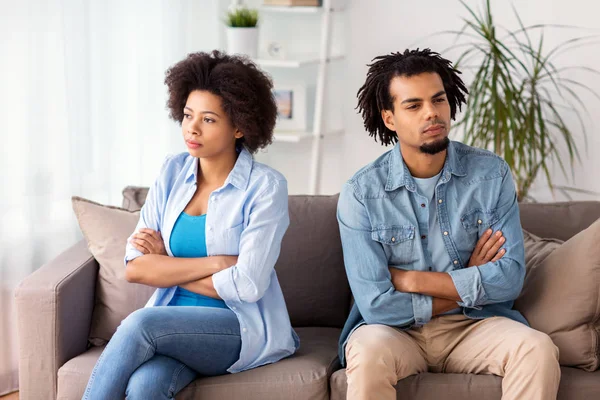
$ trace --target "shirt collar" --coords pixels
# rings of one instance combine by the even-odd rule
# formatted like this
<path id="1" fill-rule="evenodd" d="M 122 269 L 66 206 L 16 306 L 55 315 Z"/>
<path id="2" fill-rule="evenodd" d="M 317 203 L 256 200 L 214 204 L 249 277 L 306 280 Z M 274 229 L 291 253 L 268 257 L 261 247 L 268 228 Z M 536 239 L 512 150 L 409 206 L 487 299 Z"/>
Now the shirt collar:
<path id="1" fill-rule="evenodd" d="M 400 151 L 400 143 L 398 142 L 394 147 L 389 159 L 388 172 L 388 176 L 385 188 L 386 191 L 392 191 L 404 185 L 409 190 L 414 192 L 417 188 L 414 180 L 404 161 Z M 450 179 L 451 174 L 457 176 L 466 176 L 466 172 L 459 159 L 453 142 L 451 141 L 448 147 L 446 159 L 442 171 L 441 182 L 444 183 Z"/>
<path id="2" fill-rule="evenodd" d="M 235 164 L 232 170 L 225 181 L 224 186 L 230 183 L 235 187 L 241 190 L 245 190 L 248 184 L 253 164 L 253 159 L 251 154 L 246 148 L 242 146 Z M 191 157 L 192 160 L 186 172 L 185 182 L 188 183 L 197 181 L 198 162 L 198 157 Z"/>

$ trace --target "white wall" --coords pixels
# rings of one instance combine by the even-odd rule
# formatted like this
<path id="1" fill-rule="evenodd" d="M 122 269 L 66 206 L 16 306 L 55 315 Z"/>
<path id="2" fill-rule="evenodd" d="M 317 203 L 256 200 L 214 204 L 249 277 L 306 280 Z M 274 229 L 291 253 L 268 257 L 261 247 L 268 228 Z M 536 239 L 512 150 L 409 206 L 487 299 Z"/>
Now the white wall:
<path id="1" fill-rule="evenodd" d="M 333 39 L 337 42 L 342 41 L 346 51 L 347 58 L 338 65 L 332 64 L 332 84 L 342 89 L 330 96 L 330 108 L 341 107 L 343 124 L 346 132 L 343 137 L 326 139 L 324 145 L 321 192 L 329 194 L 338 192 L 343 182 L 362 166 L 368 163 L 387 149 L 374 142 L 363 129 L 362 119 L 355 111 L 356 93 L 364 81 L 367 69 L 366 64 L 375 56 L 414 47 L 429 47 L 438 52 L 450 46 L 453 39 L 449 36 L 429 36 L 434 33 L 445 30 L 459 29 L 462 25 L 461 17 L 466 16 L 466 11 L 457 0 L 433 0 L 418 2 L 391 0 L 349 0 L 349 5 L 341 20 L 343 32 Z M 521 0 L 513 2 L 525 24 L 530 25 L 541 23 L 571 25 L 589 28 L 596 28 L 600 5 L 586 0 Z M 308 187 L 308 160 L 310 156 L 310 144 L 296 145 L 277 143 L 269 148 L 267 156 L 258 157 L 279 169 L 288 177 L 291 193 L 305 193 Z M 595 176 L 600 169 L 600 160 L 595 153 L 600 151 L 600 120 L 595 120 L 593 125 L 588 119 L 588 146 L 584 144 L 583 138 L 579 135 L 577 142 L 582 152 L 582 163 L 572 168 L 576 179 L 570 183 L 557 168 L 553 175 L 554 182 L 600 193 L 600 180 Z M 559 65 L 585 65 L 593 67 L 600 65 L 600 44 L 570 53 L 570 57 L 561 59 Z M 514 29 L 517 23 L 509 2 L 504 0 L 492 0 L 495 18 L 498 24 Z M 280 31 L 280 40 L 286 40 L 304 47 L 308 41 L 312 41 L 315 29 L 307 28 L 299 32 L 291 28 Z M 552 201 L 553 197 L 542 180 L 533 188 L 532 193 L 538 201 Z M 545 42 L 550 48 L 563 40 L 564 31 L 547 31 Z M 600 107 L 600 102 L 582 92 L 593 118 Z M 588 74 L 589 86 L 600 92 L 600 76 L 590 78 Z M 593 196 L 572 193 L 574 199 L 600 199 L 600 195 Z M 575 118 L 567 115 L 566 119 L 574 124 L 572 129 L 579 131 Z M 476 8 L 483 3 L 478 0 L 467 0 L 469 5 Z M 585 35 L 597 34 L 598 30 L 589 29 L 578 33 Z M 461 133 L 453 130 L 451 137 L 460 139 Z M 564 196 L 557 192 L 556 200 L 565 200 Z M 444 53 L 446 57 L 452 59 L 453 53 Z"/>

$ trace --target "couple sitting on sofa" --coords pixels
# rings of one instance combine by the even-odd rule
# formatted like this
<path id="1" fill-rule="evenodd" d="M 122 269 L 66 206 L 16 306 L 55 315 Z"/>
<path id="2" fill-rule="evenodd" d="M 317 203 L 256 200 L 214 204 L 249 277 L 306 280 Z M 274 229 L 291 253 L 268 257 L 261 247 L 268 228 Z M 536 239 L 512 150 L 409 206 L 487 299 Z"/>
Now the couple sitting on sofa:
<path id="1" fill-rule="evenodd" d="M 523 315 L 511 308 L 522 287 L 525 273 L 524 248 L 515 188 L 508 165 L 495 154 L 448 140 L 451 121 L 464 102 L 468 91 L 450 62 L 427 49 L 378 56 L 370 66 L 366 81 L 357 94 L 366 130 L 383 144 L 396 146 L 356 173 L 342 188 L 337 210 L 346 270 L 355 301 L 340 339 L 339 358 L 346 366 L 349 399 L 394 399 L 396 381 L 423 371 L 502 375 L 504 399 L 556 399 L 560 377 L 558 350 L 548 336 L 528 327 Z M 270 79 L 246 59 L 217 52 L 191 54 L 166 72 L 170 116 L 181 124 L 188 152 L 167 158 L 142 208 L 138 225 L 128 242 L 125 259 L 127 280 L 158 288 L 144 307 L 124 319 L 98 360 L 87 385 L 83 399 L 149 399 L 172 398 L 199 375 L 210 376 L 239 372 L 277 361 L 293 354 L 299 345 L 274 268 L 289 221 L 287 183 L 280 173 L 254 161 L 251 154 L 271 143 L 277 114 Z"/>

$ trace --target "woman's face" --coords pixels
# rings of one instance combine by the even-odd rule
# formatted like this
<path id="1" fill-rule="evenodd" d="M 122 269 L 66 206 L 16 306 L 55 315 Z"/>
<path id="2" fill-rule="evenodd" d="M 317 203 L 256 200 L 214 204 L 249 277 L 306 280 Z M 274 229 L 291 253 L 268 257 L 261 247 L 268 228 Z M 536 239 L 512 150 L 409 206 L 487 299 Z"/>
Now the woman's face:
<path id="1" fill-rule="evenodd" d="M 235 151 L 235 143 L 236 139 L 243 137 L 243 134 L 233 126 L 229 118 L 223 110 L 222 106 L 222 102 L 220 97 L 207 91 L 195 90 L 190 93 L 188 97 L 183 111 L 184 115 L 182 122 L 182 132 L 188 151 L 192 156 L 202 158 L 212 158 L 228 152 Z"/>

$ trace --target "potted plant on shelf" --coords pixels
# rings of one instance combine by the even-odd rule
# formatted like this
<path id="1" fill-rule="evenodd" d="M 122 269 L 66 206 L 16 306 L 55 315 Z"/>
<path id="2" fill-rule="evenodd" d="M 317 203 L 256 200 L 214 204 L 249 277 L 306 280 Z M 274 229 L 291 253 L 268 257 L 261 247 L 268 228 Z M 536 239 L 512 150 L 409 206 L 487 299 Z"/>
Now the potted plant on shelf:
<path id="1" fill-rule="evenodd" d="M 567 121 L 574 118 L 579 121 L 579 128 L 584 140 L 587 134 L 581 114 L 589 114 L 580 95 L 586 91 L 599 98 L 598 94 L 576 78 L 585 73 L 600 74 L 597 70 L 582 66 L 555 66 L 556 55 L 582 46 L 597 43 L 598 36 L 575 37 L 566 40 L 549 51 L 544 48 L 544 28 L 551 27 L 555 29 L 564 27 L 548 25 L 525 26 L 514 10 L 519 26 L 517 30 L 506 30 L 495 23 L 490 7 L 490 0 L 486 0 L 482 13 L 477 13 L 461 0 L 471 18 L 464 19 L 465 25 L 459 32 L 447 32 L 458 35 L 459 42 L 447 50 L 465 48 L 454 65 L 459 69 L 473 72 L 474 77 L 469 86 L 469 95 L 466 110 L 457 126 L 463 126 L 466 144 L 492 150 L 506 160 L 514 176 L 519 200 L 534 200 L 530 195 L 530 188 L 540 173 L 544 175 L 551 190 L 558 189 L 569 198 L 567 191 L 572 191 L 593 194 L 589 191 L 553 185 L 550 170 L 551 162 L 556 162 L 567 177 L 566 161 L 571 168 L 575 161 L 581 160 L 573 129 Z M 561 159 L 561 148 L 565 149 L 568 160 Z"/>
<path id="2" fill-rule="evenodd" d="M 225 22 L 227 26 L 227 51 L 231 54 L 243 54 L 253 58 L 257 58 L 258 48 L 258 10 L 249 8 L 245 5 L 237 2 L 230 6 L 226 16 Z"/>

